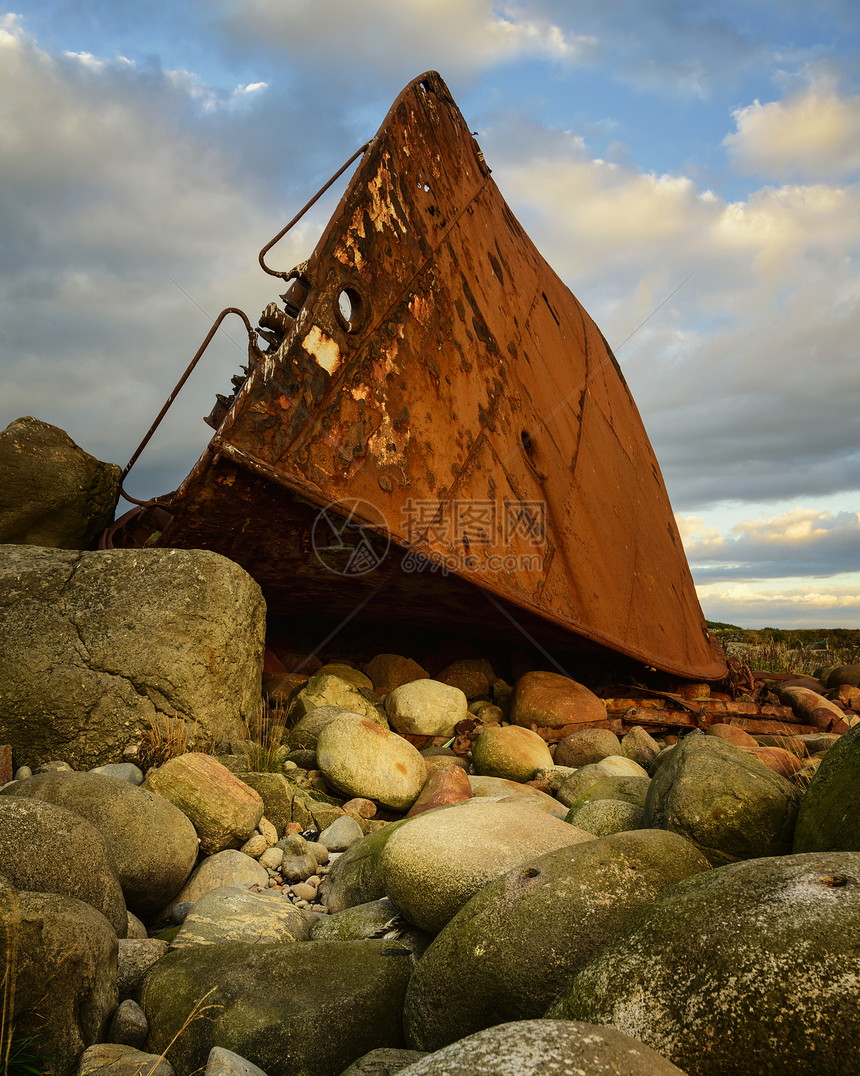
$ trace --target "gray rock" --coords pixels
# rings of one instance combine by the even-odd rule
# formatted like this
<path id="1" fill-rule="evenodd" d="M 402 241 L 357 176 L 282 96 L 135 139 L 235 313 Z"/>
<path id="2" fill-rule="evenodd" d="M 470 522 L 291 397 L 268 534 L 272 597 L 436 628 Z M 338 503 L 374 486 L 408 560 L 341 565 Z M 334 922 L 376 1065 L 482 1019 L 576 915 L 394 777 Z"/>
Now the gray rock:
<path id="1" fill-rule="evenodd" d="M 842 850 L 860 851 L 860 724 L 841 736 L 829 749 L 818 767 L 807 788 L 799 809 L 794 837 L 793 850 L 798 853 L 803 852 Z"/>
<path id="2" fill-rule="evenodd" d="M 423 1052 L 405 1049 L 381 1048 L 369 1052 L 357 1060 L 340 1074 L 340 1076 L 393 1076 L 424 1056 Z"/>
<path id="3" fill-rule="evenodd" d="M 190 1073 L 202 1067 L 215 1043 L 242 1056 L 272 1076 L 294 1076 L 299 1073 L 335 1076 L 357 1058 L 377 1047 L 402 1047 L 400 1018 L 405 990 L 413 964 L 411 953 L 389 941 L 368 941 L 257 945 L 232 944 L 198 947 L 171 953 L 148 974 L 141 992 L 141 1003 L 150 1024 L 149 1048 L 161 1051 L 173 1040 L 198 1002 L 210 1007 L 205 1018 L 189 1023 L 170 1049 L 178 1073 Z"/>
<path id="4" fill-rule="evenodd" d="M 112 925 L 91 905 L 65 895 L 21 891 L 17 895 L 18 909 L 14 1004 L 14 1023 L 19 1036 L 37 1036 L 40 1051 L 52 1060 L 54 1073 L 63 1076 L 73 1073 L 82 1050 L 98 1040 L 117 1003 L 117 937 Z M 5 893 L 4 910 L 8 913 L 10 903 Z"/>
<path id="5" fill-rule="evenodd" d="M 209 551 L 172 549 L 122 550 L 82 553 L 18 545 L 5 547 L 0 567 L 0 589 L 5 597 L 0 612 L 0 742 L 14 742 L 20 761 L 31 766 L 60 755 L 77 770 L 117 761 L 127 744 L 172 719 L 187 719 L 197 736 L 215 741 L 237 739 L 242 721 L 260 705 L 265 608 L 259 586 L 237 564 Z"/>
<path id="6" fill-rule="evenodd" d="M 131 1046 L 113 1043 L 97 1043 L 83 1052 L 77 1072 L 77 1076 L 103 1076 L 107 1071 L 113 1076 L 174 1076 L 174 1069 L 168 1061 L 159 1055 L 144 1052 Z"/>
<path id="7" fill-rule="evenodd" d="M 692 840 L 715 866 L 742 859 L 785 854 L 790 852 L 800 793 L 794 785 L 740 748 L 715 737 L 699 735 L 684 737 L 653 776 L 645 808 L 644 826 L 673 830 Z"/>
<path id="8" fill-rule="evenodd" d="M 318 841 L 329 851 L 340 852 L 345 851 L 364 836 L 362 829 L 356 820 L 348 815 L 343 815 L 321 832 Z"/>
<path id="9" fill-rule="evenodd" d="M 114 464 L 104 463 L 80 449 L 63 430 L 30 416 L 17 419 L 0 433 L 0 472 L 4 476 L 0 488 L 0 542 L 72 549 L 89 549 L 95 546 L 101 533 L 112 521 L 119 494 L 120 468 Z"/>
<path id="10" fill-rule="evenodd" d="M 401 917 L 397 908 L 386 897 L 335 913 L 320 917 L 312 928 L 311 937 L 316 940 L 344 941 L 371 938 L 380 938 L 410 949 L 419 960 L 432 940 L 432 936 L 409 923 Z"/>
<path id="11" fill-rule="evenodd" d="M 311 850 L 308 843 L 300 834 L 290 834 L 283 840 L 283 856 L 278 869 L 285 882 L 290 883 L 302 882 L 317 873 L 318 865 L 316 859 Z"/>
<path id="12" fill-rule="evenodd" d="M 267 887 L 269 877 L 265 868 L 256 861 L 237 850 L 229 849 L 203 859 L 175 899 L 162 912 L 160 917 L 165 919 L 169 917 L 175 905 L 186 901 L 194 903 L 207 892 L 224 886 Z"/>
<path id="13" fill-rule="evenodd" d="M 213 890 L 202 895 L 185 918 L 180 930 L 170 944 L 171 950 L 195 946 L 237 942 L 248 944 L 284 943 L 309 940 L 311 927 L 302 912 L 280 893 L 273 890 L 254 891 L 234 885 Z"/>
<path id="14" fill-rule="evenodd" d="M 418 795 L 427 777 L 422 756 L 408 741 L 367 718 L 347 715 L 328 723 L 320 732 L 317 743 L 317 763 L 327 782 L 347 796 L 368 798 L 396 811 L 407 811 Z"/>
<path id="15" fill-rule="evenodd" d="M 609 1024 L 641 1039 L 689 1073 L 699 1076 L 747 1076 L 763 1072 L 771 1076 L 840 1076 L 857 1070 L 857 1043 L 860 1039 L 860 852 L 833 852 L 783 856 L 733 863 L 685 880 L 633 914 L 575 979 L 547 1016 Z"/>
<path id="16" fill-rule="evenodd" d="M 169 801 L 190 819 L 200 841 L 200 851 L 208 855 L 232 848 L 239 848 L 255 830 L 263 814 L 264 804 L 260 794 L 238 778 L 212 756 L 197 752 L 190 752 L 171 759 L 147 776 L 144 788 Z"/>
<path id="17" fill-rule="evenodd" d="M 237 1054 L 216 1045 L 211 1050 L 207 1059 L 204 1076 L 268 1076 L 261 1069 Z"/>
<path id="18" fill-rule="evenodd" d="M 381 853 L 380 866 L 387 895 L 411 923 L 433 934 L 437 933 L 477 891 L 530 856 L 592 839 L 581 831 L 521 801 L 472 800 L 415 816 L 390 837 Z"/>
<path id="19" fill-rule="evenodd" d="M 432 1051 L 491 1024 L 539 1017 L 574 975 L 594 956 L 633 912 L 679 881 L 708 868 L 707 860 L 691 843 L 676 835 L 654 830 L 618 834 L 523 859 L 522 863 L 478 892 L 440 932 L 412 975 L 404 1009 L 404 1024 L 408 1045 Z"/>
<path id="20" fill-rule="evenodd" d="M 119 941 L 117 964 L 117 981 L 120 1000 L 128 999 L 135 995 L 147 971 L 168 952 L 168 942 L 160 939 L 147 937 L 143 939 L 123 939 Z"/>
<path id="21" fill-rule="evenodd" d="M 183 812 L 163 798 L 118 778 L 99 773 L 84 772 L 35 775 L 15 791 L 18 796 L 54 804 L 75 812 L 93 824 L 103 835 L 115 865 L 128 909 L 144 918 L 159 909 L 177 893 L 188 877 L 197 859 L 198 841 L 194 827 Z"/>
<path id="22" fill-rule="evenodd" d="M 257 791 L 263 799 L 265 815 L 276 828 L 279 833 L 283 833 L 290 822 L 298 822 L 304 830 L 311 829 L 321 830 L 343 814 L 336 801 L 315 790 L 300 786 L 292 779 L 281 773 L 241 773 L 241 780 Z"/>
<path id="23" fill-rule="evenodd" d="M 107 764 L 103 766 L 95 767 L 91 772 L 110 776 L 127 782 L 138 787 L 144 781 L 144 774 L 138 766 L 130 762 L 124 763 L 119 763 Z"/>
<path id="24" fill-rule="evenodd" d="M 509 1023 L 480 1031 L 425 1057 L 400 1071 L 401 1076 L 573 1076 L 577 1074 L 598 1076 L 686 1076 L 682 1071 L 643 1043 L 610 1027 L 599 1027 L 567 1020 L 531 1020 Z"/>
<path id="25" fill-rule="evenodd" d="M 390 692 L 385 701 L 385 708 L 390 726 L 399 733 L 432 736 L 453 736 L 455 724 L 468 717 L 468 705 L 466 696 L 459 688 L 431 679 L 422 679 L 403 684 Z"/>
<path id="26" fill-rule="evenodd" d="M 357 905 L 377 900 L 385 896 L 385 885 L 379 860 L 386 843 L 397 830 L 408 821 L 404 818 L 367 835 L 353 845 L 332 864 L 320 887 L 319 895 L 332 914 Z"/>
<path id="27" fill-rule="evenodd" d="M 89 904 L 103 914 L 119 937 L 125 937 L 128 926 L 127 911 L 121 887 L 107 842 L 92 824 L 68 809 L 39 800 L 4 795 L 0 796 L 0 866 L 7 879 L 17 889 L 61 894 Z"/>
<path id="28" fill-rule="evenodd" d="M 108 1029 L 107 1038 L 110 1043 L 123 1044 L 141 1050 L 145 1045 L 148 1032 L 148 1024 L 144 1012 L 134 1000 L 126 999 L 120 1003 L 111 1019 Z"/>

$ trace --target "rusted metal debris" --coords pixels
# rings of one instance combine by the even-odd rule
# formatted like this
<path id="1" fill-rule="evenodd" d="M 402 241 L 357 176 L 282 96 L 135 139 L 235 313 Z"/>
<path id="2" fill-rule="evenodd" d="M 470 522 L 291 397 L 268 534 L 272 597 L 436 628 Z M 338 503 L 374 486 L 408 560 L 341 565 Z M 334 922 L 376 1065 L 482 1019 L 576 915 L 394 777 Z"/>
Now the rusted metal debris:
<path id="1" fill-rule="evenodd" d="M 497 189 L 479 147 L 438 74 L 431 72 L 412 82 L 398 97 L 375 138 L 368 144 L 340 203 L 309 261 L 283 274 L 262 266 L 289 283 L 281 304 L 270 303 L 250 337 L 248 367 L 209 417 L 217 433 L 179 490 L 119 522 L 112 542 L 211 548 L 241 563 L 262 585 L 271 612 L 434 626 L 485 637 L 520 635 L 544 648 L 612 653 L 682 677 L 714 681 L 727 673 L 723 651 L 705 625 L 656 459 L 619 366 L 597 326 L 537 251 Z"/>

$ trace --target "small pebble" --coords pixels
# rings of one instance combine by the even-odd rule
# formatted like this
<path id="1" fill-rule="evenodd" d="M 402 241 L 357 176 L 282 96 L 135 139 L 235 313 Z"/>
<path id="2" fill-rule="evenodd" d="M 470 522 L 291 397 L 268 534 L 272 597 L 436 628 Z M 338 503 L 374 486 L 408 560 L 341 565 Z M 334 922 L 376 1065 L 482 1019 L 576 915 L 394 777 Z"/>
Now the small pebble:
<path id="1" fill-rule="evenodd" d="M 311 902 L 315 900 L 316 896 L 316 888 L 305 882 L 294 884 L 291 888 L 293 893 L 298 899 L 299 903 L 303 902 Z"/>

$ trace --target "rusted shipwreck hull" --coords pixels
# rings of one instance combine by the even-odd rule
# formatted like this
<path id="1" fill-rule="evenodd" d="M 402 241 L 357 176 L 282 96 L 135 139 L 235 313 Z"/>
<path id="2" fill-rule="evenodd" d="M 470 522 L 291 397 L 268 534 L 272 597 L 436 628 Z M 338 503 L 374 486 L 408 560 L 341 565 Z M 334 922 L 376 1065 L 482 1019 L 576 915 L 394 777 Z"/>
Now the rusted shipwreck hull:
<path id="1" fill-rule="evenodd" d="M 336 212 L 307 263 L 280 275 L 289 282 L 282 305 L 270 304 L 261 317 L 261 340 L 252 333 L 247 378 L 213 413 L 217 433 L 179 490 L 116 529 L 114 543 L 139 543 L 152 527 L 149 544 L 215 549 L 243 565 L 262 585 L 271 613 L 435 626 L 483 637 L 521 635 L 544 648 L 612 653 L 684 677 L 713 680 L 725 674 L 724 654 L 705 625 L 655 456 L 619 366 L 596 325 L 538 252 L 501 196 L 475 140 L 438 74 L 429 72 L 404 89 L 363 155 Z"/>

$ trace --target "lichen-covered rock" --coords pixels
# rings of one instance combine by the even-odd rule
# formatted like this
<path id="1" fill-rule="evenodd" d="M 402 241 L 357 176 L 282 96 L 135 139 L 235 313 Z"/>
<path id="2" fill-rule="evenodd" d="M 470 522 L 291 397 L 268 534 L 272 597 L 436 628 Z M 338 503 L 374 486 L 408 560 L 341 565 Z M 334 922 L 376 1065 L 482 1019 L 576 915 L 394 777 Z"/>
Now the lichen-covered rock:
<path id="1" fill-rule="evenodd" d="M 254 891 L 244 887 L 228 886 L 209 891 L 201 896 L 184 920 L 179 932 L 170 944 L 171 949 L 235 942 L 250 944 L 280 943 L 304 941 L 310 938 L 310 926 L 302 911 L 280 893 L 272 890 Z"/>
<path id="2" fill-rule="evenodd" d="M 278 833 L 283 834 L 288 824 L 292 822 L 298 823 L 303 830 L 314 829 L 321 830 L 343 815 L 343 811 L 330 797 L 308 787 L 301 787 L 283 773 L 257 772 L 241 772 L 240 780 L 258 792 L 263 801 L 265 817 L 271 821 Z"/>
<path id="3" fill-rule="evenodd" d="M 161 912 L 159 918 L 166 918 L 175 904 L 198 901 L 205 893 L 224 886 L 267 887 L 269 878 L 267 870 L 255 860 L 235 849 L 227 849 L 203 859 L 180 891 L 174 898 Z"/>
<path id="4" fill-rule="evenodd" d="M 4 477 L 0 487 L 0 542 L 70 549 L 90 549 L 95 546 L 101 533 L 112 521 L 119 494 L 120 469 L 118 465 L 101 462 L 78 447 L 65 431 L 28 415 L 16 420 L 0 433 L 0 473 Z"/>
<path id="5" fill-rule="evenodd" d="M 608 756 L 599 762 L 585 765 L 576 770 L 570 777 L 563 781 L 556 794 L 559 801 L 568 807 L 572 806 L 595 785 L 607 778 L 625 778 L 634 777 L 648 780 L 648 773 L 644 768 L 630 758 L 615 756 Z"/>
<path id="6" fill-rule="evenodd" d="M 517 725 L 528 727 L 533 724 L 539 727 L 560 728 L 569 724 L 606 722 L 607 718 L 606 708 L 599 698 L 587 688 L 573 680 L 556 673 L 540 671 L 525 673 L 516 683 L 511 701 L 511 720 Z"/>
<path id="7" fill-rule="evenodd" d="M 560 1001 L 549 1009 L 547 1016 L 612 1025 L 650 1045 L 692 1076 L 842 1076 L 857 1069 L 857 1043 L 860 1039 L 860 852 L 832 852 L 784 856 L 733 863 L 684 880 L 632 915 L 596 957 L 575 977 Z"/>
<path id="8" fill-rule="evenodd" d="M 699 847 L 715 867 L 737 860 L 790 853 L 799 799 L 798 790 L 786 779 L 765 766 L 742 749 L 714 737 L 693 734 L 680 742 L 657 771 L 651 782 L 645 807 L 644 826 L 668 829 L 685 836 Z"/>
<path id="9" fill-rule="evenodd" d="M 149 774 L 144 784 L 145 789 L 162 797 L 174 805 L 190 819 L 199 838 L 201 851 L 208 855 L 230 848 L 239 848 L 255 830 L 264 812 L 262 796 L 235 776 L 212 756 L 196 752 L 190 752 L 172 759 Z"/>
<path id="10" fill-rule="evenodd" d="M 127 910 L 112 856 L 106 841 L 95 827 L 75 812 L 41 800 L 4 796 L 0 800 L 0 871 L 16 889 L 67 896 L 86 903 L 99 911 L 110 923 L 118 937 L 125 937 L 128 927 Z"/>
<path id="11" fill-rule="evenodd" d="M 412 975 L 403 1014 L 407 1042 L 418 1049 L 434 1050 L 491 1024 L 542 1016 L 551 1002 L 633 912 L 682 879 L 708 869 L 708 862 L 689 842 L 674 834 L 653 830 L 618 834 L 529 857 L 474 895 L 438 935 Z"/>
<path id="12" fill-rule="evenodd" d="M 355 713 L 340 706 L 323 705 L 312 708 L 302 717 L 290 731 L 287 742 L 289 747 L 293 750 L 311 750 L 315 752 L 318 736 L 325 725 L 336 718 Z M 382 725 L 382 719 L 378 716 L 362 714 Z"/>
<path id="13" fill-rule="evenodd" d="M 230 944 L 195 947 L 170 953 L 149 972 L 141 990 L 141 1004 L 150 1023 L 149 1048 L 160 1053 L 175 1039 L 169 1055 L 178 1076 L 187 1076 L 203 1067 L 214 1044 L 232 1051 L 261 1068 L 269 1076 L 336 1076 L 354 1060 L 375 1047 L 403 1045 L 400 1014 L 413 961 L 411 951 L 384 940 L 253 945 Z M 200 1019 L 186 1023 L 197 1002 L 211 1006 Z"/>
<path id="14" fill-rule="evenodd" d="M 15 957 L 5 946 L 6 970 L 10 970 L 10 958 L 14 960 L 13 981 L 15 985 L 12 1017 L 17 1035 L 22 1039 L 32 1035 L 46 1058 L 51 1057 L 56 1076 L 67 1076 L 74 1072 L 82 1050 L 100 1039 L 117 1004 L 117 937 L 112 925 L 91 904 L 57 893 L 21 892 L 17 894 L 17 920 L 12 928 L 17 932 Z M 0 893 L 6 943 L 11 909 L 7 893 Z"/>
<path id="15" fill-rule="evenodd" d="M 860 851 L 860 726 L 856 726 L 834 743 L 821 761 L 804 795 L 798 814 L 793 847 L 794 852 L 842 850 Z"/>
<path id="16" fill-rule="evenodd" d="M 30 766 L 61 757 L 77 770 L 118 761 L 125 747 L 170 718 L 212 741 L 239 739 L 241 722 L 259 707 L 266 609 L 259 586 L 242 568 L 217 554 L 201 550 L 158 549 L 76 552 L 21 545 L 4 547 L 0 564 L 0 741 L 14 744 L 19 761 Z"/>
<path id="17" fill-rule="evenodd" d="M 174 1069 L 167 1060 L 159 1055 L 148 1053 L 129 1045 L 112 1042 L 94 1044 L 86 1049 L 81 1057 L 76 1076 L 104 1076 L 105 1072 L 110 1072 L 112 1076 L 174 1076 Z"/>
<path id="18" fill-rule="evenodd" d="M 565 820 L 569 823 L 597 837 L 603 837 L 611 834 L 642 829 L 644 821 L 644 808 L 632 803 L 614 799 L 594 799 L 577 808 L 571 808 Z"/>
<path id="19" fill-rule="evenodd" d="M 473 800 L 411 818 L 389 838 L 381 853 L 380 866 L 387 895 L 409 921 L 435 935 L 479 889 L 533 855 L 594 838 L 522 801 Z"/>
<path id="20" fill-rule="evenodd" d="M 289 724 L 293 726 L 313 709 L 320 707 L 337 707 L 352 713 L 359 714 L 379 723 L 387 725 L 383 711 L 374 693 L 363 687 L 350 682 L 341 675 L 322 669 L 309 679 L 296 695 L 289 708 Z"/>
<path id="21" fill-rule="evenodd" d="M 423 759 L 418 750 L 402 737 L 382 727 L 374 721 L 354 715 L 345 715 L 325 725 L 317 739 L 317 764 L 328 782 L 347 796 L 367 798 L 397 811 L 406 811 L 416 799 L 424 783 L 425 772 Z"/>
<path id="22" fill-rule="evenodd" d="M 610 1027 L 598 1027 L 572 1021 L 546 1020 L 531 1020 L 508 1023 L 480 1031 L 431 1054 L 400 1070 L 400 1076 L 501 1076 L 505 1073 L 520 1076 L 573 1076 L 577 1073 L 598 1076 L 686 1076 L 683 1072 L 643 1043 Z"/>
<path id="23" fill-rule="evenodd" d="M 41 773 L 15 785 L 14 793 L 17 797 L 44 801 L 72 810 L 93 824 L 104 837 L 113 859 L 126 904 L 130 911 L 144 918 L 159 909 L 179 891 L 195 865 L 198 853 L 198 839 L 193 824 L 182 811 L 162 797 L 118 779 L 101 773 Z"/>

